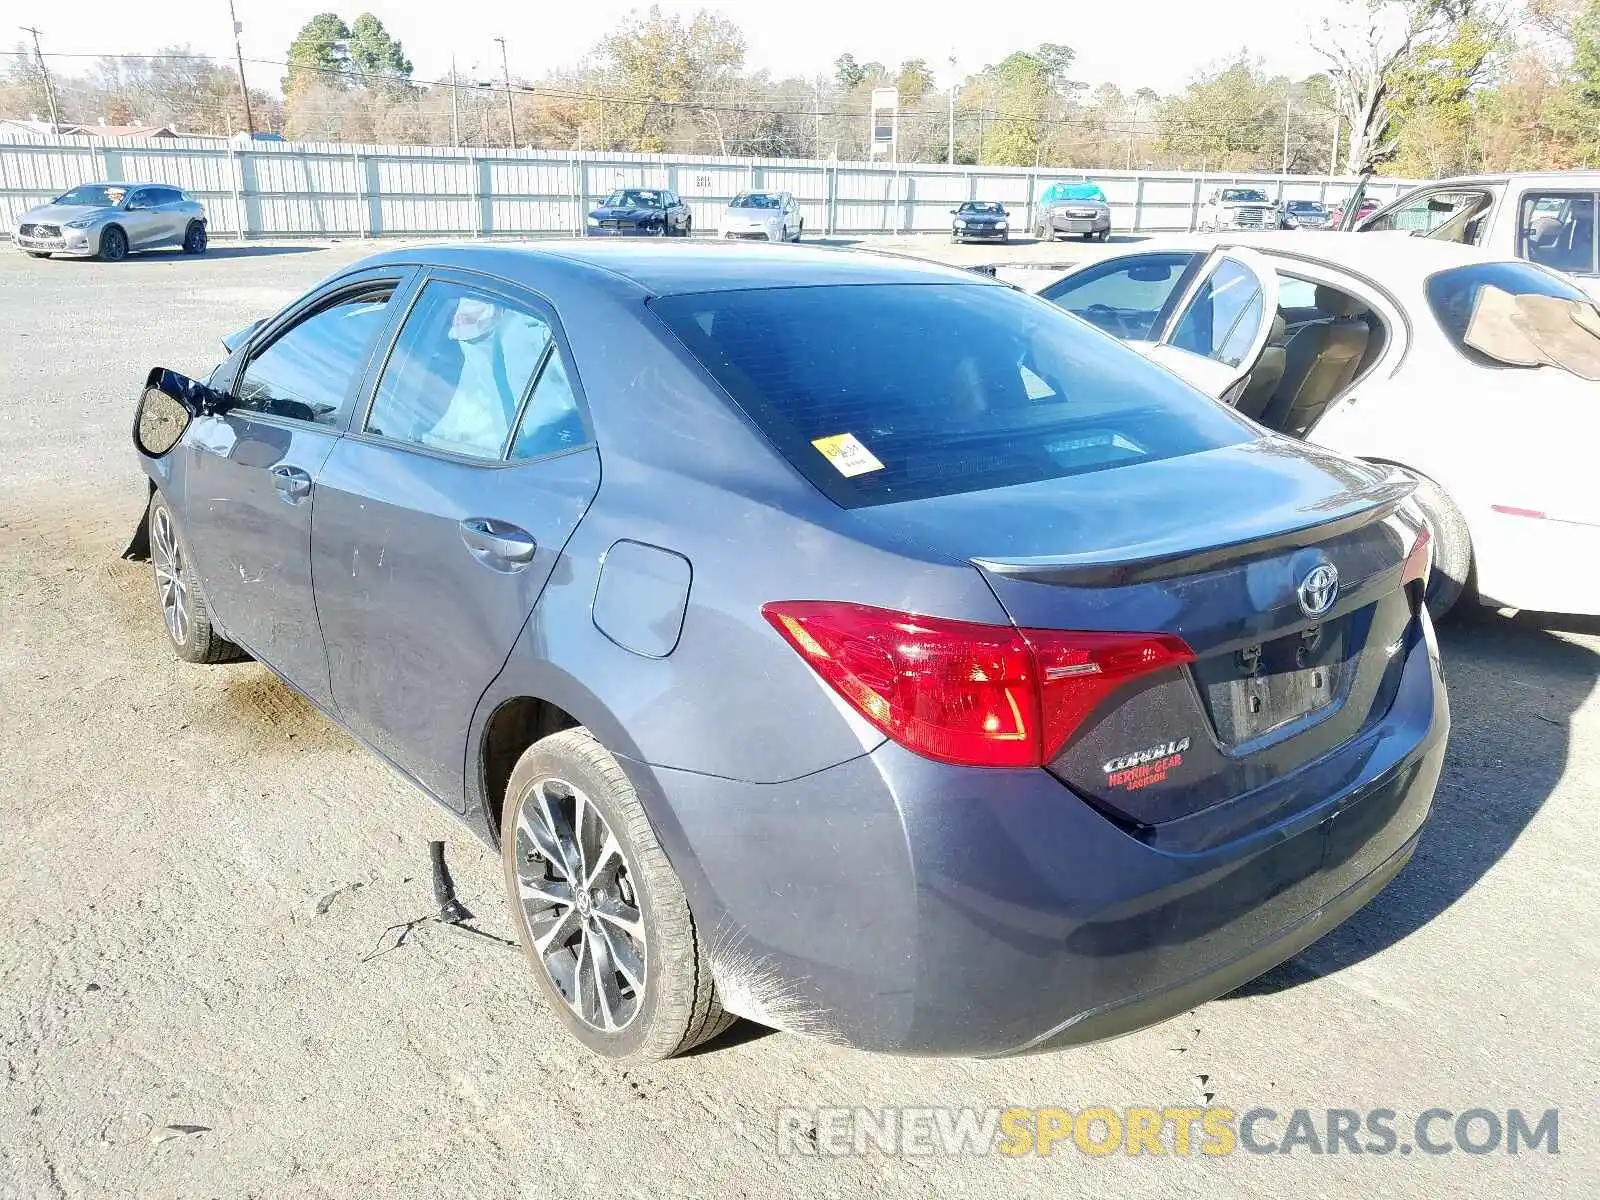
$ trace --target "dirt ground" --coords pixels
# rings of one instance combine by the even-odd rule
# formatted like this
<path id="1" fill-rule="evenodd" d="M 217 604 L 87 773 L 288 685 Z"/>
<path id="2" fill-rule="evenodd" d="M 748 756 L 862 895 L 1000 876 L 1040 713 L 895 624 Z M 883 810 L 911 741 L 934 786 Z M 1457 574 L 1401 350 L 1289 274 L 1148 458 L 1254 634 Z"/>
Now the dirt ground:
<path id="1" fill-rule="evenodd" d="M 0 1197 L 960 1196 L 1600 1196 L 1600 1020 L 1596 1019 L 1600 894 L 1600 625 L 1490 614 L 1442 633 L 1456 726 L 1434 817 L 1417 858 L 1372 905 L 1288 965 L 1186 1017 L 1112 1043 L 1003 1062 L 923 1061 L 872 1056 L 742 1024 L 704 1053 L 646 1070 L 626 1071 L 586 1055 L 543 1010 L 511 934 L 494 859 L 478 842 L 255 664 L 204 669 L 176 662 L 165 646 L 147 568 L 118 561 L 145 494 L 127 437 L 136 388 L 152 363 L 200 374 L 214 359 L 218 339 L 372 247 L 219 244 L 202 260 L 166 255 L 114 264 L 33 261 L 0 247 L 0 1060 Z M 1050 1156 L 780 1156 L 774 1126 L 781 1107 L 1202 1105 L 1273 1109 L 1394 1108 L 1404 1121 L 1428 1108 L 1559 1109 L 1560 1154 L 1085 1156 L 1064 1145 Z M 425 846 L 440 837 L 483 937 L 426 922 L 401 939 L 395 928 L 432 911 Z"/>

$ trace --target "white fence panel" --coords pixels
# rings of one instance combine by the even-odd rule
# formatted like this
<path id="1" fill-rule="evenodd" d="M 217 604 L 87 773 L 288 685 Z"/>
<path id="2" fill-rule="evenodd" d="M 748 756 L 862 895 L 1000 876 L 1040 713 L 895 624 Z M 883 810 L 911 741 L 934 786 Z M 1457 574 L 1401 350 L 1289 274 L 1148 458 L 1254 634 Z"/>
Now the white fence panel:
<path id="1" fill-rule="evenodd" d="M 1140 171 L 1057 171 L 1046 169 L 645 155 L 617 153 L 265 142 L 232 144 L 216 139 L 99 140 L 18 137 L 0 143 L 0 217 L 8 233 L 21 213 L 78 183 L 105 178 L 170 183 L 190 191 L 206 204 L 213 232 L 254 237 L 500 236 L 569 235 L 582 231 L 584 214 L 614 189 L 624 187 L 674 188 L 689 203 L 697 230 L 711 231 L 731 197 L 747 189 L 788 190 L 800 200 L 808 234 L 937 233 L 949 229 L 949 210 L 968 198 L 1005 203 L 1019 233 L 1032 224 L 1036 199 L 1051 182 L 1094 179 L 1112 206 L 1114 229 L 1127 233 L 1193 229 L 1200 202 L 1217 186 L 1259 186 L 1274 199 L 1344 200 L 1355 185 L 1353 178 Z M 1370 181 L 1367 194 L 1382 203 L 1413 183 L 1384 179 Z"/>

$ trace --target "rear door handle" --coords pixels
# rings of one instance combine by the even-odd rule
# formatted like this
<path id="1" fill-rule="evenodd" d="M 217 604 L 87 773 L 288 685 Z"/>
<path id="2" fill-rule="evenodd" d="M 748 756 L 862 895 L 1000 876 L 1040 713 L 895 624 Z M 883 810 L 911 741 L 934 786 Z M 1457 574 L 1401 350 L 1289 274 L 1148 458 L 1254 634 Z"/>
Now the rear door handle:
<path id="1" fill-rule="evenodd" d="M 297 467 L 280 465 L 271 469 L 270 473 L 276 490 L 287 503 L 296 504 L 310 493 L 312 486 L 311 476 L 305 471 Z"/>
<path id="2" fill-rule="evenodd" d="M 533 536 L 520 528 L 495 519 L 474 517 L 462 520 L 459 525 L 461 538 L 476 559 L 496 569 L 518 569 L 532 561 L 537 551 L 537 543 Z"/>

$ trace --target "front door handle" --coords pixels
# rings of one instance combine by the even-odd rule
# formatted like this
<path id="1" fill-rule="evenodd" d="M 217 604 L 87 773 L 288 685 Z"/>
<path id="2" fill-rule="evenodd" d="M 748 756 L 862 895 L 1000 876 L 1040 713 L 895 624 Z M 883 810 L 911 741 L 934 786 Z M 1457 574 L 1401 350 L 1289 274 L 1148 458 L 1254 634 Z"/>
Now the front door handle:
<path id="1" fill-rule="evenodd" d="M 520 528 L 495 519 L 474 517 L 461 520 L 459 527 L 462 540 L 478 560 L 496 569 L 518 569 L 532 561 L 537 551 L 537 543 L 533 536 Z"/>
<path id="2" fill-rule="evenodd" d="M 312 479 L 307 472 L 297 467 L 279 465 L 270 470 L 274 486 L 284 501 L 291 504 L 296 504 L 309 495 L 312 487 Z"/>

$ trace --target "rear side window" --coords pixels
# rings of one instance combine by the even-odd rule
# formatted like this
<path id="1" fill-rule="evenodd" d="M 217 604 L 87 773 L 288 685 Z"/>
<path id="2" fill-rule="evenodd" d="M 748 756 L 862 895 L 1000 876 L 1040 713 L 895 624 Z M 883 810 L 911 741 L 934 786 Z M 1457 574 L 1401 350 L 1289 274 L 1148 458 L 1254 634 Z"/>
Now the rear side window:
<path id="1" fill-rule="evenodd" d="M 888 284 L 731 291 L 657 298 L 650 307 L 798 470 L 829 497 L 846 507 L 981 490 L 1159 460 L 1250 440 L 1251 433 L 1219 406 L 1174 376 L 1052 306 L 1010 288 L 978 284 Z"/>
<path id="2" fill-rule="evenodd" d="M 384 325 L 390 288 L 386 287 L 345 297 L 301 320 L 252 357 L 245 368 L 236 389 L 240 408 L 326 425 L 342 425 L 343 408 L 364 371 L 372 346 Z"/>
<path id="3" fill-rule="evenodd" d="M 365 426 L 368 433 L 472 458 L 495 461 L 503 457 L 532 384 L 554 363 L 559 383 L 552 389 L 539 390 L 517 439 L 522 458 L 563 449 L 585 440 L 574 401 L 556 357 L 550 326 L 539 315 L 503 297 L 450 282 L 430 280 L 407 317 L 382 377 Z"/>
<path id="4" fill-rule="evenodd" d="M 1565 272 L 1589 275 L 1600 274 L 1600 245 L 1597 241 L 1595 195 L 1591 193 L 1548 193 L 1533 192 L 1523 195 L 1519 227 L 1521 234 L 1519 255 L 1533 262 Z"/>
<path id="5" fill-rule="evenodd" d="M 1441 328 L 1454 345 L 1476 361 L 1493 361 L 1463 343 L 1476 306 L 1480 290 L 1485 286 L 1492 286 L 1512 295 L 1539 295 L 1590 303 L 1589 298 L 1579 289 L 1547 271 L 1522 262 L 1502 261 L 1453 268 L 1433 275 L 1426 281 L 1426 293 L 1430 307 Z"/>

